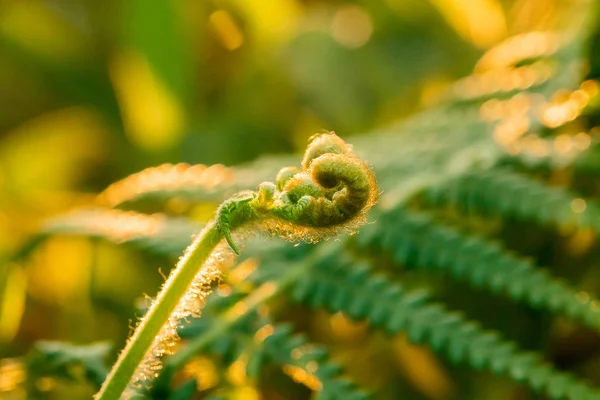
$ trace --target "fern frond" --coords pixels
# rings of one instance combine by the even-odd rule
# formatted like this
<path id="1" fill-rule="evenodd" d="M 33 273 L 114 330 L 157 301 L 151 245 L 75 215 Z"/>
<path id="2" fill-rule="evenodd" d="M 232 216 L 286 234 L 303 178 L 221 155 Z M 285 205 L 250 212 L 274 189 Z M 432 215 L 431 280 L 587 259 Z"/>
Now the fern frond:
<path id="1" fill-rule="evenodd" d="M 595 202 L 582 200 L 576 195 L 563 188 L 549 186 L 544 183 L 520 174 L 504 170 L 487 170 L 468 173 L 444 185 L 433 188 L 428 192 L 428 198 L 436 204 L 454 204 L 467 211 L 473 211 L 515 217 L 522 220 L 551 225 L 574 225 L 585 228 L 591 228 L 600 233 L 600 208 Z M 576 202 L 583 202 L 583 207 L 577 207 Z"/>
<path id="2" fill-rule="evenodd" d="M 600 314 L 596 310 L 597 301 L 587 295 L 581 296 L 578 291 L 559 279 L 553 277 L 546 271 L 536 267 L 534 263 L 513 254 L 499 244 L 490 242 L 480 237 L 464 235 L 455 229 L 443 225 L 426 214 L 397 209 L 386 213 L 378 218 L 378 226 L 366 226 L 357 237 L 357 243 L 363 247 L 378 247 L 391 255 L 395 262 L 418 268 L 427 268 L 448 271 L 453 278 L 464 281 L 477 288 L 483 287 L 495 293 L 501 293 L 516 301 L 525 302 L 536 308 L 542 308 L 557 312 L 563 313 L 580 322 L 595 329 L 600 329 Z"/>
<path id="3" fill-rule="evenodd" d="M 47 377 L 50 376 L 75 381 L 79 381 L 83 378 L 99 388 L 108 373 L 104 361 L 112 349 L 113 345 L 108 342 L 98 342 L 86 345 L 77 345 L 69 343 L 50 341 L 39 341 L 34 346 L 26 358 L 26 362 L 29 379 L 33 382 L 37 378 Z"/>
<path id="4" fill-rule="evenodd" d="M 342 368 L 337 364 L 328 360 L 327 352 L 323 347 L 308 343 L 304 337 L 293 333 L 290 325 L 277 325 L 272 328 L 274 332 L 264 340 L 264 353 L 271 362 L 284 366 L 284 371 L 294 379 L 318 392 L 317 398 L 322 400 L 331 399 L 346 399 L 361 400 L 369 397 L 366 393 L 358 389 L 352 381 L 342 375 Z"/>
<path id="5" fill-rule="evenodd" d="M 174 197 L 184 198 L 191 201 L 210 201 L 220 203 L 237 191 L 254 187 L 264 180 L 275 175 L 282 165 L 291 164 L 294 157 L 276 157 L 272 156 L 262 158 L 252 163 L 231 168 L 218 164 L 207 166 L 201 164 L 191 165 L 182 163 L 178 164 L 165 164 L 140 171 L 112 184 L 97 196 L 97 204 L 113 207 L 130 207 L 139 201 L 148 200 L 166 201 Z"/>
<path id="6" fill-rule="evenodd" d="M 429 302 L 427 293 L 420 290 L 405 291 L 400 285 L 393 283 L 382 275 L 372 274 L 366 264 L 357 265 L 350 259 L 336 253 L 323 259 L 312 268 L 310 274 L 303 277 L 295 286 L 292 296 L 294 300 L 308 304 L 313 307 L 325 307 L 331 312 L 342 311 L 354 319 L 367 319 L 374 326 L 384 328 L 391 333 L 406 332 L 412 343 L 427 343 L 436 351 L 446 354 L 452 361 L 466 363 L 477 369 L 486 369 L 498 374 L 503 374 L 553 398 L 579 400 L 600 398 L 600 392 L 570 374 L 558 371 L 537 353 L 521 351 L 515 343 L 503 339 L 499 333 L 485 330 L 477 323 L 469 320 L 461 313 L 448 311 L 443 305 Z"/>
<path id="7" fill-rule="evenodd" d="M 210 166 L 200 165 L 192 165 L 181 163 L 176 165 L 170 164 L 165 164 L 140 171 L 112 184 L 99 195 L 97 199 L 98 203 L 114 207 L 136 200 L 152 194 L 161 194 L 171 196 L 182 190 L 191 187 L 195 187 L 205 191 L 207 195 L 232 182 L 234 178 L 231 170 L 220 164 Z"/>
<path id="8" fill-rule="evenodd" d="M 180 254 L 187 246 L 191 240 L 191 237 L 202 229 L 202 225 L 191 221 L 185 218 L 174 218 L 159 214 L 150 215 L 127 211 L 95 208 L 73 211 L 50 219 L 38 230 L 37 235 L 33 238 L 21 249 L 16 258 L 26 257 L 41 242 L 46 238 L 55 235 L 78 235 L 101 239 L 118 244 L 128 244 L 155 254 L 171 256 Z"/>

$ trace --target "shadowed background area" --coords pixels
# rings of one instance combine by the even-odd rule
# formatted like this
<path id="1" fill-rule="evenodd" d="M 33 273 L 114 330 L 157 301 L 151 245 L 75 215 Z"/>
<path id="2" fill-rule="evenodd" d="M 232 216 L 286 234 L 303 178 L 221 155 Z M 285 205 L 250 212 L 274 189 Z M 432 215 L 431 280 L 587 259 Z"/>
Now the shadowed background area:
<path id="1" fill-rule="evenodd" d="M 570 24 L 573 0 L 374 0 L 340 1 L 310 0 L 103 0 L 0 0 L 0 307 L 0 399 L 90 399 L 110 363 L 97 363 L 97 359 L 114 360 L 115 349 L 103 343 L 66 353 L 92 360 L 86 366 L 55 359 L 66 356 L 41 340 L 85 344 L 108 339 L 119 349 L 144 308 L 143 292 L 153 296 L 163 279 L 157 270 L 168 272 L 176 258 L 170 248 L 181 249 L 197 226 L 181 221 L 162 232 L 161 215 L 147 218 L 126 214 L 114 227 L 100 214 L 85 214 L 87 223 L 100 231 L 88 236 L 112 237 L 118 243 L 153 232 L 152 255 L 98 239 L 73 235 L 51 237 L 24 258 L 15 258 L 48 217 L 91 204 L 117 205 L 157 182 L 163 189 L 188 166 L 162 167 L 149 182 L 131 180 L 103 192 L 110 184 L 142 170 L 165 163 L 210 164 L 185 173 L 186 183 L 212 187 L 234 179 L 227 167 L 249 162 L 263 155 L 299 152 L 314 133 L 333 130 L 345 138 L 356 134 L 360 144 L 370 142 L 366 134 L 434 106 L 447 104 L 450 94 L 467 103 L 487 90 L 485 81 L 458 80 L 486 66 L 482 54 L 508 37 L 526 32 L 556 30 Z M 427 347 L 410 344 L 406 337 L 370 333 L 364 322 L 354 322 L 342 313 L 308 312 L 292 308 L 298 324 L 313 339 L 328 343 L 339 361 L 368 388 L 376 388 L 381 399 L 542 399 L 508 380 L 443 361 Z M 572 368 L 591 379 L 600 375 L 600 338 L 597 331 L 578 330 L 562 320 L 551 328 L 566 340 L 541 339 L 529 332 L 550 329 L 550 318 L 502 303 L 488 295 L 480 305 L 454 287 L 442 292 L 453 309 L 469 309 L 472 315 L 523 344 L 526 349 L 548 350 L 559 368 Z M 469 229 L 504 240 L 509 248 L 545 264 L 557 265 L 561 275 L 576 281 L 583 297 L 600 292 L 596 235 L 589 230 L 549 232 L 547 227 L 534 227 L 520 237 L 524 224 L 516 218 L 501 222 L 476 218 L 460 221 Z M 225 398 L 304 399 L 315 386 L 305 372 L 288 367 L 283 380 L 278 374 L 268 390 L 248 379 L 235 363 L 226 368 L 202 356 L 188 366 L 187 376 L 197 376 L 197 392 L 185 398 L 208 398 L 214 388 L 225 389 Z M 521 119 L 509 119 L 493 138 L 512 156 L 525 151 L 542 158 L 549 150 L 562 154 L 589 149 L 600 122 L 597 101 L 582 121 L 555 137 L 547 150 L 534 137 L 515 144 L 524 132 Z M 553 129 L 575 118 L 597 93 L 600 73 L 600 42 L 597 30 L 576 55 L 585 61 L 572 72 L 586 82 L 579 90 L 586 100 L 571 96 L 576 111 L 547 108 L 541 118 L 545 129 Z M 185 196 L 170 196 L 159 203 L 141 198 L 132 209 L 203 223 L 222 200 L 217 196 L 198 203 Z M 554 185 L 574 185 L 581 194 L 597 198 L 598 156 L 590 157 L 579 180 L 572 179 L 568 167 L 539 173 Z M 493 90 L 522 90 L 550 78 L 555 64 L 541 64 L 522 70 L 517 78 L 488 77 Z M 411 271 L 412 286 L 425 281 L 436 290 L 445 285 L 442 278 L 424 277 Z M 495 122 L 500 105 L 489 101 L 481 110 L 482 119 Z M 573 214 L 582 213 L 588 204 L 580 196 L 568 203 Z M 550 55 L 556 42 L 544 37 L 534 44 Z M 440 219 L 453 221 L 457 213 L 444 208 Z M 56 374 L 49 358 L 65 368 Z M 369 161 L 377 165 L 377 152 L 371 150 Z M 395 148 L 386 148 L 388 158 L 393 159 Z"/>

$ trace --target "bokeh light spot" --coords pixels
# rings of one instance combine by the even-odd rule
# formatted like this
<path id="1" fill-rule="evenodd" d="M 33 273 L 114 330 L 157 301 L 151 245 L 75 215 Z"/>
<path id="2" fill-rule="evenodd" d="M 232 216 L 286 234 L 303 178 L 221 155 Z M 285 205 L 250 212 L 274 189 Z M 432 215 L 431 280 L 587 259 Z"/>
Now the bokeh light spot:
<path id="1" fill-rule="evenodd" d="M 333 19 L 331 27 L 331 34 L 336 41 L 345 47 L 353 49 L 358 48 L 366 44 L 369 40 L 373 31 L 372 21 L 369 15 L 360 6 L 342 6 L 336 13 Z"/>
<path id="2" fill-rule="evenodd" d="M 209 20 L 210 24 L 217 36 L 222 46 L 228 50 L 234 50 L 240 47 L 244 41 L 244 36 L 240 28 L 230 14 L 224 10 L 217 10 L 210 15 Z"/>

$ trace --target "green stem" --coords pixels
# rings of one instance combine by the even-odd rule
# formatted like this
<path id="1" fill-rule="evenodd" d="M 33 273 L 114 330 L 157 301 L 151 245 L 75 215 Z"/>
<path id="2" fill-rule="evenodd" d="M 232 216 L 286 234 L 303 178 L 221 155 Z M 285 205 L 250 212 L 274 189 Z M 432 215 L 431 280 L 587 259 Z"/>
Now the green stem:
<path id="1" fill-rule="evenodd" d="M 152 345 L 156 337 L 184 294 L 198 272 L 199 266 L 203 265 L 215 248 L 223 238 L 215 224 L 211 223 L 205 227 L 201 234 L 197 237 L 188 249 L 188 257 L 184 258 L 179 266 L 165 284 L 157 300 L 149 310 L 122 352 L 103 385 L 100 391 L 96 396 L 96 400 L 112 400 L 119 399 L 133 376 L 138 366 L 142 361 L 146 353 Z"/>

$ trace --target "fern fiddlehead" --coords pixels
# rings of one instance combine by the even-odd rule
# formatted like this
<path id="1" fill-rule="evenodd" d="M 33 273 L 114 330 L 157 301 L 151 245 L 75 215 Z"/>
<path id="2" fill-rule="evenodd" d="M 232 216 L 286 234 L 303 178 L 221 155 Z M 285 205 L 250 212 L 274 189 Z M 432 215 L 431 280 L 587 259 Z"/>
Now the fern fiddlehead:
<path id="1" fill-rule="evenodd" d="M 223 203 L 218 210 L 217 227 L 235 253 L 240 253 L 231 236 L 232 226 L 240 226 L 252 221 L 261 221 L 267 230 L 289 239 L 299 239 L 311 242 L 334 235 L 339 232 L 347 232 L 363 223 L 366 215 L 376 201 L 377 193 L 374 177 L 368 166 L 353 153 L 351 147 L 333 133 L 329 133 L 313 137 L 305 153 L 301 170 L 294 167 L 286 167 L 278 174 L 276 183 L 264 182 L 260 184 L 258 192 L 246 191 L 235 196 Z"/>
<path id="2" fill-rule="evenodd" d="M 164 285 L 156 300 L 139 324 L 96 397 L 100 400 L 120 398 L 128 387 L 132 389 L 140 386 L 157 376 L 161 366 L 161 357 L 173 353 L 178 338 L 177 329 L 185 318 L 198 315 L 206 297 L 210 292 L 210 284 L 219 278 L 219 271 L 231 258 L 225 246 L 221 245 L 222 239 L 227 242 L 235 254 L 240 254 L 231 234 L 236 230 L 247 228 L 260 228 L 288 239 L 312 242 L 327 238 L 341 232 L 348 233 L 364 222 L 367 213 L 377 200 L 377 188 L 373 174 L 369 167 L 353 153 L 351 147 L 332 132 L 313 137 L 307 148 L 302 164 L 302 169 L 286 168 L 279 174 L 277 184 L 263 181 L 257 192 L 249 191 L 239 193 L 223 203 L 219 208 L 213 221 L 209 223 L 188 248 Z"/>

